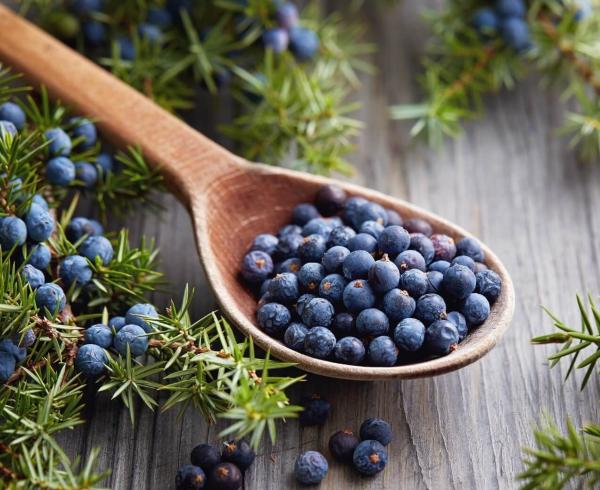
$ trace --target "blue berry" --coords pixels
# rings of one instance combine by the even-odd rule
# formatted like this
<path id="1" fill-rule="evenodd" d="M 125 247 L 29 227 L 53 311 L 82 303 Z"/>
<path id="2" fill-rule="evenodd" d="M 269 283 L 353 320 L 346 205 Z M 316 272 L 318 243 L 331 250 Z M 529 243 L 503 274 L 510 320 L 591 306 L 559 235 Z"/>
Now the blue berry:
<path id="1" fill-rule="evenodd" d="M 464 299 L 474 292 L 476 285 L 476 278 L 474 273 L 467 266 L 456 264 L 448 268 L 444 274 L 442 286 L 444 293 L 455 299 L 461 300 Z"/>
<path id="2" fill-rule="evenodd" d="M 424 258 L 418 251 L 409 249 L 402 252 L 397 256 L 394 262 L 397 267 L 402 273 L 408 270 L 413 269 L 417 269 L 422 271 L 426 271 L 426 263 Z"/>
<path id="3" fill-rule="evenodd" d="M 336 344 L 334 350 L 334 357 L 339 362 L 352 365 L 357 365 L 361 364 L 365 356 L 365 348 L 363 343 L 357 338 L 348 336 L 340 339 Z"/>
<path id="4" fill-rule="evenodd" d="M 454 324 L 447 320 L 438 320 L 434 322 L 427 328 L 425 338 L 425 347 L 430 353 L 438 355 L 445 355 L 455 350 L 459 340 L 459 334 Z"/>
<path id="5" fill-rule="evenodd" d="M 374 290 L 379 293 L 385 293 L 397 287 L 400 279 L 400 272 L 395 264 L 389 260 L 388 256 L 384 254 L 383 258 L 373 264 L 369 271 L 368 277 L 369 283 Z"/>
<path id="6" fill-rule="evenodd" d="M 320 263 L 312 262 L 308 262 L 301 267 L 298 273 L 297 278 L 300 285 L 306 290 L 310 292 L 314 292 L 318 289 L 319 285 L 325 276 L 325 269 Z"/>
<path id="7" fill-rule="evenodd" d="M 216 490 L 236 490 L 241 489 L 243 477 L 239 468 L 234 464 L 226 462 L 221 462 L 211 469 L 208 479 L 210 483 L 210 488 L 214 488 Z"/>
<path id="8" fill-rule="evenodd" d="M 340 304 L 343 300 L 343 292 L 347 284 L 347 280 L 340 274 L 331 274 L 324 277 L 319 286 L 319 295 L 334 304 Z"/>
<path id="9" fill-rule="evenodd" d="M 244 471 L 250 467 L 255 458 L 255 453 L 247 441 L 243 439 L 239 440 L 235 440 L 229 441 L 224 444 L 224 448 L 222 452 L 222 460 L 228 462 L 235 464 L 240 470 Z"/>
<path id="10" fill-rule="evenodd" d="M 313 204 L 307 203 L 299 203 L 294 209 L 292 213 L 292 219 L 293 223 L 300 226 L 304 226 L 310 221 L 315 218 L 319 218 L 322 216 L 317 209 Z"/>
<path id="11" fill-rule="evenodd" d="M 494 303 L 500 295 L 502 283 L 500 276 L 495 272 L 489 269 L 476 273 L 476 292 L 486 297 L 490 303 Z"/>
<path id="12" fill-rule="evenodd" d="M 406 318 L 398 323 L 394 330 L 394 341 L 398 347 L 400 349 L 405 351 L 414 352 L 420 349 L 424 342 L 426 329 L 422 322 L 414 318 Z"/>
<path id="13" fill-rule="evenodd" d="M 67 226 L 66 231 L 67 238 L 73 243 L 79 241 L 84 235 L 93 236 L 101 235 L 103 232 L 101 225 L 94 220 L 91 220 L 84 217 L 74 217 Z"/>
<path id="14" fill-rule="evenodd" d="M 344 202 L 343 217 L 344 221 L 346 224 L 354 226 L 355 221 L 357 220 L 357 216 L 359 208 L 364 204 L 368 202 L 367 200 L 361 197 L 351 197 Z"/>
<path id="15" fill-rule="evenodd" d="M 383 298 L 383 310 L 390 320 L 395 323 L 399 321 L 412 316 L 416 307 L 415 299 L 410 296 L 408 292 L 398 289 L 392 289 L 385 294 Z"/>
<path id="16" fill-rule="evenodd" d="M 278 237 L 279 241 L 274 254 L 279 260 L 283 260 L 297 256 L 298 250 L 304 239 L 302 235 L 295 233 L 290 232 L 283 234 L 280 233 Z"/>
<path id="17" fill-rule="evenodd" d="M 490 304 L 486 297 L 477 293 L 473 293 L 467 297 L 462 308 L 462 312 L 468 324 L 472 326 L 477 326 L 485 322 L 490 313 Z"/>
<path id="18" fill-rule="evenodd" d="M 47 210 L 49 210 L 49 206 L 47 202 L 41 195 L 37 194 L 35 194 L 32 198 L 32 203 L 34 203 L 43 208 Z"/>
<path id="19" fill-rule="evenodd" d="M 305 262 L 320 262 L 326 250 L 326 238 L 318 234 L 311 234 L 303 239 L 301 244 L 298 249 L 298 254 L 301 260 Z"/>
<path id="20" fill-rule="evenodd" d="M 368 476 L 375 475 L 384 469 L 387 463 L 388 454 L 385 448 L 380 442 L 373 440 L 363 440 L 356 448 L 353 454 L 353 464 L 359 473 Z"/>
<path id="21" fill-rule="evenodd" d="M 463 340 L 466 336 L 468 332 L 468 326 L 465 317 L 461 313 L 456 311 L 453 311 L 447 314 L 447 320 L 454 324 L 457 330 L 459 338 L 459 342 Z"/>
<path id="22" fill-rule="evenodd" d="M 4 384 L 11 376 L 14 372 L 16 368 L 16 362 L 15 358 L 10 352 L 0 351 L 0 384 Z"/>
<path id="23" fill-rule="evenodd" d="M 67 287 L 76 282 L 80 287 L 90 282 L 92 278 L 92 271 L 86 258 L 79 255 L 73 255 L 65 258 L 60 265 L 59 274 L 61 279 Z"/>
<path id="24" fill-rule="evenodd" d="M 485 7 L 479 9 L 474 12 L 472 19 L 472 24 L 475 29 L 481 34 L 486 35 L 495 34 L 499 27 L 499 19 L 495 11 L 490 8 Z"/>
<path id="25" fill-rule="evenodd" d="M 217 447 L 209 444 L 199 444 L 192 449 L 190 459 L 192 464 L 201 468 L 206 472 L 210 471 L 214 467 L 221 462 L 221 454 Z"/>
<path id="26" fill-rule="evenodd" d="M 378 309 L 374 308 L 368 308 L 361 311 L 356 318 L 356 331 L 360 337 L 374 337 L 387 334 L 389 330 L 389 320 L 385 313 Z"/>
<path id="27" fill-rule="evenodd" d="M 309 301 L 303 309 L 301 317 L 304 324 L 309 327 L 315 327 L 319 326 L 323 327 L 327 327 L 331 325 L 335 311 L 331 302 L 323 298 L 314 298 Z"/>
<path id="28" fill-rule="evenodd" d="M 258 325 L 268 334 L 275 337 L 281 336 L 285 331 L 291 320 L 291 315 L 288 309 L 284 305 L 277 303 L 267 303 L 260 307 L 257 312 L 257 317 Z"/>
<path id="29" fill-rule="evenodd" d="M 481 245 L 477 239 L 470 237 L 466 237 L 456 243 L 457 255 L 462 256 L 467 256 L 475 261 L 479 262 L 483 262 L 485 258 L 485 254 Z"/>
<path id="30" fill-rule="evenodd" d="M 409 249 L 416 251 L 421 254 L 426 264 L 430 264 L 434 258 L 435 252 L 433 244 L 430 238 L 424 234 L 420 233 L 410 233 L 410 240 Z"/>
<path id="31" fill-rule="evenodd" d="M 438 320 L 446 318 L 446 305 L 444 299 L 440 296 L 436 294 L 425 294 L 417 300 L 414 317 L 422 321 L 427 326 Z"/>
<path id="32" fill-rule="evenodd" d="M 367 354 L 370 364 L 377 366 L 388 367 L 396 364 L 398 357 L 398 349 L 390 337 L 386 336 L 378 336 L 369 343 L 367 350 Z"/>
<path id="33" fill-rule="evenodd" d="M 56 312 L 60 313 L 64 308 L 66 304 L 66 298 L 62 289 L 57 285 L 53 283 L 47 283 L 37 288 L 35 298 L 37 307 L 43 312 L 46 310 L 52 314 Z"/>
<path id="34" fill-rule="evenodd" d="M 102 236 L 93 236 L 86 238 L 79 248 L 79 253 L 90 260 L 95 263 L 96 257 L 100 258 L 103 265 L 108 265 L 111 261 L 113 257 L 113 247 L 109 240 Z"/>
<path id="35" fill-rule="evenodd" d="M 343 299 L 344 306 L 352 313 L 357 313 L 365 309 L 370 308 L 375 305 L 376 298 L 374 293 L 367 281 L 359 279 L 350 282 L 344 290 Z"/>
<path id="36" fill-rule="evenodd" d="M 0 120 L 9 121 L 14 125 L 17 130 L 21 130 L 24 126 L 26 121 L 26 117 L 24 112 L 21 107 L 16 104 L 12 102 L 6 102 L 0 105 Z"/>
<path id="37" fill-rule="evenodd" d="M 475 262 L 471 257 L 464 255 L 458 255 L 452 260 L 451 265 L 456 265 L 456 264 L 464 266 L 468 268 L 472 271 L 475 272 Z"/>
<path id="38" fill-rule="evenodd" d="M 300 27 L 295 27 L 289 31 L 289 39 L 290 49 L 298 60 L 303 61 L 309 60 L 315 57 L 319 49 L 320 43 L 318 35 L 313 31 L 309 29 Z"/>
<path id="39" fill-rule="evenodd" d="M 36 340 L 36 335 L 33 329 L 29 328 L 23 332 L 16 334 L 14 338 L 14 342 L 16 342 L 19 347 L 23 347 L 27 348 L 32 346 Z"/>
<path id="40" fill-rule="evenodd" d="M 432 226 L 426 221 L 422 219 L 418 218 L 411 218 L 404 223 L 404 228 L 412 235 L 419 235 L 421 234 L 427 237 L 432 236 L 433 232 Z"/>
<path id="41" fill-rule="evenodd" d="M 9 136 L 13 137 L 17 134 L 17 130 L 13 123 L 9 121 L 0 120 L 0 137 L 4 139 L 6 138 L 6 135 L 11 135 Z"/>
<path id="42" fill-rule="evenodd" d="M 21 272 L 21 274 L 25 281 L 30 285 L 32 289 L 36 289 L 41 286 L 45 283 L 45 278 L 44 273 L 40 270 L 29 264 L 26 264 Z"/>
<path id="43" fill-rule="evenodd" d="M 116 40 L 116 44 L 120 58 L 126 61 L 131 61 L 135 59 L 136 55 L 136 48 L 131 39 L 125 36 L 119 36 Z"/>
<path id="44" fill-rule="evenodd" d="M 398 226 L 403 226 L 403 220 L 400 214 L 394 210 L 390 209 L 386 209 L 387 217 L 387 226 L 397 225 Z"/>
<path id="45" fill-rule="evenodd" d="M 32 203 L 30 208 L 25 217 L 25 221 L 27 229 L 27 232 L 29 239 L 37 242 L 41 242 L 47 240 L 51 235 L 54 230 L 55 225 L 54 220 L 48 211 L 42 207 L 34 203 Z"/>
<path id="46" fill-rule="evenodd" d="M 106 25 L 100 22 L 93 20 L 88 20 L 82 23 L 82 31 L 86 42 L 95 47 L 101 46 L 106 42 L 107 36 L 107 30 Z"/>
<path id="47" fill-rule="evenodd" d="M 438 294 L 442 291 L 443 275 L 442 273 L 434 270 L 435 271 L 429 271 L 425 274 L 427 274 L 428 282 L 428 286 L 427 293 L 438 293 Z"/>
<path id="48" fill-rule="evenodd" d="M 525 51 L 531 47 L 529 28 L 527 22 L 519 18 L 511 17 L 503 20 L 501 24 L 501 34 L 503 39 L 508 46 L 519 52 Z"/>
<path id="49" fill-rule="evenodd" d="M 324 216 L 330 216 L 335 214 L 342 210 L 347 199 L 346 193 L 339 185 L 329 184 L 321 187 L 317 192 L 315 200 L 318 209 Z"/>
<path id="50" fill-rule="evenodd" d="M 440 272 L 443 274 L 451 265 L 451 263 L 447 261 L 443 260 L 439 260 L 434 262 L 433 262 L 428 266 L 429 271 L 435 271 Z"/>
<path id="51" fill-rule="evenodd" d="M 330 219 L 326 218 L 319 217 L 312 219 L 305 224 L 302 229 L 302 235 L 306 237 L 314 234 L 323 236 L 327 240 L 332 230 L 337 226 Z"/>
<path id="52" fill-rule="evenodd" d="M 309 330 L 306 326 L 300 323 L 291 323 L 286 329 L 284 335 L 284 343 L 289 347 L 294 350 L 299 351 L 303 351 L 304 345 L 305 337 Z"/>
<path id="53" fill-rule="evenodd" d="M 142 23 L 138 25 L 138 30 L 140 38 L 152 44 L 161 44 L 163 40 L 163 34 L 162 30 L 159 26 L 149 23 Z"/>
<path id="54" fill-rule="evenodd" d="M 98 179 L 98 172 L 96 167 L 90 163 L 83 161 L 75 163 L 75 170 L 76 180 L 82 183 L 83 187 L 88 189 L 94 187 Z"/>
<path id="55" fill-rule="evenodd" d="M 354 336 L 356 333 L 354 318 L 350 313 L 342 312 L 335 315 L 331 327 L 335 334 L 339 338 L 350 336 Z"/>
<path id="56" fill-rule="evenodd" d="M 84 332 L 84 336 L 85 344 L 92 344 L 97 345 L 103 348 L 108 349 L 112 345 L 113 341 L 113 333 L 111 329 L 106 325 L 102 324 L 97 324 L 87 328 Z"/>
<path id="57" fill-rule="evenodd" d="M 328 273 L 341 272 L 344 261 L 350 252 L 346 247 L 337 245 L 328 249 L 324 254 L 322 259 L 322 263 Z"/>
<path id="58" fill-rule="evenodd" d="M 121 316 L 115 316 L 110 319 L 108 325 L 113 331 L 117 332 L 127 324 L 125 317 Z"/>
<path id="59" fill-rule="evenodd" d="M 75 368 L 86 377 L 94 378 L 99 376 L 105 372 L 108 361 L 108 357 L 104 349 L 98 345 L 90 344 L 85 344 L 80 347 L 75 358 Z"/>
<path id="60" fill-rule="evenodd" d="M 366 221 L 361 224 L 359 229 L 359 233 L 364 234 L 368 234 L 372 236 L 376 239 L 378 239 L 381 233 L 384 229 L 384 226 L 378 222 L 374 221 Z"/>
<path id="61" fill-rule="evenodd" d="M 330 403 L 316 394 L 315 394 L 310 397 L 306 397 L 301 400 L 301 404 L 303 408 L 299 415 L 299 421 L 302 426 L 307 426 L 324 425 L 330 413 L 331 407 Z"/>
<path id="62" fill-rule="evenodd" d="M 524 17 L 526 12 L 526 8 L 523 0 L 496 0 L 494 7 L 498 14 L 504 17 Z"/>
<path id="63" fill-rule="evenodd" d="M 201 490 L 205 487 L 206 477 L 203 469 L 195 465 L 186 464 L 179 469 L 176 474 L 175 483 L 176 490 Z"/>
<path id="64" fill-rule="evenodd" d="M 483 263 L 479 262 L 475 262 L 475 264 L 474 271 L 476 275 L 480 272 L 482 272 L 488 270 L 488 267 Z"/>
<path id="65" fill-rule="evenodd" d="M 152 327 L 144 317 L 154 319 L 158 319 L 158 314 L 155 308 L 152 304 L 144 303 L 138 303 L 129 308 L 129 309 L 126 313 L 126 323 L 139 326 L 146 332 L 151 332 Z"/>
<path id="66" fill-rule="evenodd" d="M 169 11 L 163 8 L 151 7 L 148 11 L 147 21 L 151 23 L 159 26 L 163 28 L 167 28 L 170 27 L 173 21 L 172 17 Z"/>
<path id="67" fill-rule="evenodd" d="M 15 344 L 12 339 L 6 338 L 0 340 L 0 352 L 5 352 L 10 354 L 14 359 L 15 363 L 19 363 L 23 361 L 26 357 L 26 349 Z"/>
<path id="68" fill-rule="evenodd" d="M 329 469 L 327 461 L 323 455 L 316 451 L 306 451 L 298 456 L 295 462 L 294 469 L 294 475 L 298 482 L 304 485 L 315 485 L 321 482 L 327 474 Z"/>
<path id="69" fill-rule="evenodd" d="M 305 293 L 299 297 L 295 305 L 297 314 L 301 317 L 304 310 L 304 309 L 309 302 L 317 296 L 314 295 L 309 293 Z"/>
<path id="70" fill-rule="evenodd" d="M 377 441 L 384 446 L 387 446 L 392 440 L 392 430 L 390 424 L 386 421 L 380 418 L 369 418 L 362 423 L 359 432 L 361 440 L 373 440 Z"/>
<path id="71" fill-rule="evenodd" d="M 374 265 L 375 261 L 373 257 L 369 252 L 362 250 L 358 250 L 350 253 L 345 259 L 342 265 L 343 274 L 348 280 L 357 279 L 366 279 L 372 266 Z"/>
<path id="72" fill-rule="evenodd" d="M 302 262 L 299 258 L 290 258 L 285 260 L 277 265 L 275 269 L 276 274 L 285 273 L 292 273 L 297 274 L 302 266 Z"/>
<path id="73" fill-rule="evenodd" d="M 68 186 L 75 178 L 75 166 L 71 160 L 65 157 L 59 156 L 60 157 L 55 157 L 49 160 L 46 167 L 46 175 L 49 182 L 54 185 L 61 186 Z"/>
<path id="74" fill-rule="evenodd" d="M 89 120 L 85 118 L 77 117 L 70 120 L 70 121 L 74 126 L 71 132 L 73 137 L 79 141 L 78 146 L 83 149 L 88 149 L 94 146 L 97 140 L 97 133 L 96 126 Z"/>
<path id="75" fill-rule="evenodd" d="M 378 240 L 379 251 L 384 254 L 388 254 L 391 258 L 395 258 L 409 247 L 410 243 L 410 235 L 403 227 L 394 225 L 395 226 L 387 226 L 381 234 Z"/>
<path id="76" fill-rule="evenodd" d="M 434 234 L 429 238 L 432 242 L 434 249 L 435 254 L 433 260 L 435 261 L 442 260 L 450 262 L 456 254 L 456 248 L 455 243 L 453 239 L 447 235 L 441 234 Z"/>
<path id="77" fill-rule="evenodd" d="M 299 20 L 299 16 L 297 8 L 292 2 L 287 2 L 280 5 L 276 10 L 276 18 L 279 25 L 283 28 L 288 30 L 296 26 Z"/>
<path id="78" fill-rule="evenodd" d="M 346 429 L 337 432 L 332 435 L 329 440 L 328 446 L 331 453 L 338 461 L 345 462 L 352 462 L 352 458 L 354 451 L 360 442 L 358 438 L 350 429 Z"/>
<path id="79" fill-rule="evenodd" d="M 0 245 L 5 252 L 15 246 L 19 246 L 25 243 L 27 236 L 27 226 L 20 218 L 13 216 L 8 216 L 0 221 Z"/>
<path id="80" fill-rule="evenodd" d="M 270 255 L 274 252 L 278 243 L 278 238 L 273 235 L 269 234 L 261 234 L 256 236 L 250 248 L 250 251 L 258 250 L 266 253 Z"/>
<path id="81" fill-rule="evenodd" d="M 285 304 L 290 304 L 296 301 L 300 297 L 298 277 L 292 273 L 282 273 L 276 275 L 269 284 L 268 289 L 268 293 L 272 300 L 273 301 Z"/>
<path id="82" fill-rule="evenodd" d="M 268 293 L 268 288 L 271 281 L 271 279 L 265 279 L 267 280 L 263 281 L 259 289 L 259 293 L 258 294 L 259 298 L 264 296 L 264 295 Z"/>
<path id="83" fill-rule="evenodd" d="M 427 274 L 418 269 L 409 269 L 400 276 L 399 288 L 406 291 L 414 298 L 418 298 L 427 293 L 428 288 L 429 286 Z"/>
<path id="84" fill-rule="evenodd" d="M 388 217 L 386 209 L 374 202 L 367 201 L 358 207 L 353 224 L 358 229 L 365 221 L 374 221 L 386 227 Z"/>
<path id="85" fill-rule="evenodd" d="M 364 233 L 359 233 L 349 240 L 348 245 L 348 249 L 351 251 L 363 250 L 371 254 L 375 254 L 378 246 L 377 239 L 372 236 L 372 235 Z"/>
<path id="86" fill-rule="evenodd" d="M 104 178 L 108 173 L 113 172 L 114 164 L 112 156 L 106 152 L 102 152 L 97 156 L 95 161 L 96 165 L 99 169 Z"/>
<path id="87" fill-rule="evenodd" d="M 292 224 L 288 224 L 279 229 L 277 234 L 278 238 L 280 238 L 286 235 L 301 235 L 302 233 L 302 227 Z"/>
<path id="88" fill-rule="evenodd" d="M 336 343 L 336 339 L 333 333 L 327 328 L 319 326 L 315 326 L 309 330 L 305 337 L 305 343 L 304 348 L 306 353 L 316 358 L 323 359 L 327 358 L 333 351 Z"/>
<path id="89" fill-rule="evenodd" d="M 50 142 L 48 148 L 51 155 L 56 156 L 66 156 L 70 154 L 72 149 L 72 143 L 70 137 L 60 128 L 53 128 L 45 131 L 45 138 Z"/>
<path id="90" fill-rule="evenodd" d="M 357 233 L 351 228 L 347 226 L 338 226 L 333 229 L 329 235 L 328 242 L 328 246 L 332 247 L 335 246 L 341 246 L 346 248 L 349 242 Z"/>
<path id="91" fill-rule="evenodd" d="M 281 53 L 287 50 L 290 40 L 289 34 L 285 29 L 279 28 L 267 29 L 263 34 L 262 39 L 265 48 L 270 49 L 275 53 Z"/>
<path id="92" fill-rule="evenodd" d="M 129 347 L 132 357 L 137 357 L 145 353 L 148 347 L 148 338 L 144 329 L 138 325 L 128 324 L 121 328 L 116 334 L 113 341 L 114 347 L 121 355 L 125 356 Z"/>

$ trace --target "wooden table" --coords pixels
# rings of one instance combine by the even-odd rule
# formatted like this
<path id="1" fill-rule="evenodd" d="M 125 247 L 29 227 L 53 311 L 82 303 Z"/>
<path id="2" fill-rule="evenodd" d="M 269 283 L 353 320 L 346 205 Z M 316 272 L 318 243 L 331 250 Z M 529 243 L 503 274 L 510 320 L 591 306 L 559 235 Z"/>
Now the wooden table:
<path id="1" fill-rule="evenodd" d="M 498 253 L 513 276 L 517 293 L 517 307 L 513 325 L 498 347 L 477 363 L 458 372 L 432 379 L 370 383 L 346 382 L 313 376 L 291 393 L 296 402 L 301 394 L 320 392 L 333 403 L 333 414 L 325 427 L 300 429 L 296 420 L 280 426 L 277 444 L 264 443 L 257 459 L 245 478 L 245 489 L 253 490 L 298 488 L 291 477 L 294 459 L 301 450 L 316 449 L 326 453 L 329 434 L 346 427 L 357 429 L 363 419 L 377 415 L 391 421 L 394 432 L 387 469 L 373 479 L 364 479 L 334 461 L 322 489 L 433 489 L 516 488 L 515 477 L 522 469 L 522 447 L 532 444 L 532 425 L 544 411 L 563 423 L 568 413 L 576 424 L 598 419 L 598 385 L 593 382 L 581 393 L 574 378 L 563 384 L 564 365 L 550 371 L 545 358 L 553 348 L 530 346 L 530 337 L 551 330 L 551 323 L 541 310 L 542 303 L 568 321 L 578 322 L 575 292 L 600 292 L 600 165 L 580 165 L 556 131 L 564 115 L 557 93 L 541 89 L 533 79 L 515 91 L 488 98 L 485 117 L 469 125 L 465 136 L 436 153 L 409 144 L 406 126 L 387 120 L 387 105 L 418 100 L 414 79 L 426 34 L 417 16 L 415 2 L 407 2 L 381 11 L 370 5 L 366 19 L 379 49 L 374 58 L 380 74 L 365 81 L 360 93 L 364 108 L 357 115 L 366 125 L 352 159 L 357 167 L 354 181 L 421 205 L 476 233 Z M 100 467 L 113 469 L 107 485 L 115 489 L 170 489 L 178 466 L 187 462 L 191 448 L 202 441 L 215 441 L 220 427 L 208 427 L 199 414 L 189 411 L 180 419 L 176 410 L 159 415 L 140 408 L 137 426 L 132 428 L 126 410 L 102 396 L 87 408 L 89 424 L 64 437 L 70 453 L 79 454 L 100 446 Z M 194 250 L 190 224 L 184 209 L 168 196 L 162 200 L 167 209 L 160 221 L 150 216 L 134 217 L 128 224 L 134 236 L 155 236 L 162 249 L 163 268 L 179 293 L 187 281 L 197 289 L 194 313 L 201 316 L 215 307 Z M 216 122 L 228 119 L 227 110 L 219 113 L 206 96 L 199 96 L 204 109 L 197 126 L 213 137 Z"/>

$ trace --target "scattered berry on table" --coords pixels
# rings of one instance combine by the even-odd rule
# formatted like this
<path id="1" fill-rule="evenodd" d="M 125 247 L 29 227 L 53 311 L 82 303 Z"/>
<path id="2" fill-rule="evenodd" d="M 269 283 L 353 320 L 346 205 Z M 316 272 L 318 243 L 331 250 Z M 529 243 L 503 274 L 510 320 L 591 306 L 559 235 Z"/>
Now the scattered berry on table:
<path id="1" fill-rule="evenodd" d="M 330 437 L 328 445 L 329 450 L 336 460 L 343 462 L 351 463 L 354 451 L 360 442 L 359 438 L 349 429 L 345 429 L 336 432 Z"/>
<path id="2" fill-rule="evenodd" d="M 299 415 L 299 421 L 302 426 L 324 425 L 329 416 L 331 409 L 330 403 L 316 394 L 306 398 L 301 401 L 301 405 L 304 407 L 303 410 Z"/>
<path id="3" fill-rule="evenodd" d="M 186 464 L 177 471 L 175 482 L 176 490 L 201 490 L 205 487 L 206 477 L 203 469 L 198 466 Z"/>
<path id="4" fill-rule="evenodd" d="M 363 440 L 356 448 L 353 454 L 353 464 L 357 471 L 363 475 L 370 476 L 374 475 L 382 471 L 385 467 L 387 463 L 387 452 L 384 446 L 379 442 L 375 440 Z"/>
<path id="5" fill-rule="evenodd" d="M 192 464 L 201 468 L 206 474 L 221 461 L 221 454 L 218 448 L 213 445 L 207 444 L 199 444 L 192 449 L 190 458 Z"/>
<path id="6" fill-rule="evenodd" d="M 241 487 L 243 478 L 240 469 L 235 464 L 227 462 L 221 462 L 212 468 L 209 474 L 210 488 L 214 490 L 237 490 Z"/>
<path id="7" fill-rule="evenodd" d="M 222 460 L 235 464 L 241 471 L 244 471 L 250 467 L 256 456 L 254 451 L 246 440 L 242 439 L 238 440 L 233 440 L 225 443 L 222 453 Z"/>
<path id="8" fill-rule="evenodd" d="M 362 423 L 359 432 L 361 440 L 376 440 L 384 446 L 387 446 L 392 440 L 392 432 L 390 424 L 386 421 L 380 418 L 369 418 Z"/>
<path id="9" fill-rule="evenodd" d="M 327 474 L 329 468 L 326 458 L 320 453 L 316 451 L 306 451 L 298 456 L 295 462 L 294 469 L 294 474 L 299 483 L 306 485 L 315 485 L 321 482 Z"/>

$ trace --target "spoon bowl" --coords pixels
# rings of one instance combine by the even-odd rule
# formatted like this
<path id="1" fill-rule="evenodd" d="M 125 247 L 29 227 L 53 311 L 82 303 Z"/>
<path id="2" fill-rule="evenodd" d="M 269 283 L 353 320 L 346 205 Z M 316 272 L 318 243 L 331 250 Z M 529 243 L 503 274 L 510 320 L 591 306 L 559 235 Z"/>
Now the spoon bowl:
<path id="1" fill-rule="evenodd" d="M 485 323 L 470 333 L 451 355 L 418 363 L 386 367 L 352 366 L 313 358 L 290 349 L 258 328 L 255 319 L 257 301 L 252 291 L 243 284 L 238 273 L 241 261 L 254 237 L 259 233 L 274 232 L 289 220 L 292 208 L 300 202 L 313 201 L 319 186 L 336 183 L 351 196 L 361 196 L 395 210 L 405 219 L 422 218 L 429 222 L 437 233 L 445 233 L 457 240 L 469 235 L 465 230 L 414 205 L 359 186 L 285 169 L 247 162 L 211 141 L 102 69 L 4 7 L 0 5 L 0 31 L 3 39 L 0 45 L 0 59 L 21 72 L 34 84 L 46 86 L 51 95 L 69 104 L 82 113 L 97 120 L 101 131 L 118 146 L 138 145 L 145 157 L 160 168 L 170 188 L 187 208 L 192 218 L 197 247 L 208 279 L 225 314 L 244 334 L 252 337 L 255 343 L 279 359 L 295 363 L 303 370 L 330 377 L 360 380 L 427 377 L 456 370 L 479 359 L 492 348 L 509 325 L 514 311 L 514 288 L 505 267 L 490 249 L 484 245 L 487 265 L 501 276 L 503 284 L 501 293 Z"/>

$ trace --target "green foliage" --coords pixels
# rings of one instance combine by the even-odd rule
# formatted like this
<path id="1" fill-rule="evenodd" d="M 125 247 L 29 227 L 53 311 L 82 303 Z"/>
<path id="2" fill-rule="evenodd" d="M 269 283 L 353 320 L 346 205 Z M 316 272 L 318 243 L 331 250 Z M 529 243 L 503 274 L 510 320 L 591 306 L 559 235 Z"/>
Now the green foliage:
<path id="1" fill-rule="evenodd" d="M 600 29 L 600 9 L 596 8 L 588 18 L 578 22 L 574 20 L 574 9 L 572 3 L 553 0 L 536 0 L 529 5 L 528 22 L 532 32 L 533 48 L 526 54 L 518 53 L 505 45 L 500 39 L 480 36 L 470 24 L 474 11 L 488 3 L 477 0 L 452 0 L 440 11 L 426 13 L 426 18 L 434 34 L 423 62 L 424 72 L 420 79 L 425 101 L 419 104 L 398 105 L 390 108 L 391 118 L 402 120 L 416 120 L 411 130 L 411 136 L 423 139 L 431 146 L 439 146 L 446 137 L 456 137 L 462 133 L 462 122 L 482 116 L 482 100 L 485 95 L 503 88 L 511 89 L 533 68 L 537 69 L 547 82 L 560 85 L 565 101 L 570 101 L 577 109 L 567 114 L 562 132 L 571 135 L 572 144 L 579 147 L 582 156 L 590 160 L 600 156 L 600 54 L 597 46 Z"/>
<path id="2" fill-rule="evenodd" d="M 171 111 L 192 108 L 195 103 L 194 87 L 200 85 L 213 94 L 230 91 L 239 102 L 233 123 L 222 127 L 222 131 L 233 138 L 240 152 L 249 158 L 275 165 L 284 164 L 318 173 L 349 172 L 350 168 L 345 158 L 361 125 L 347 115 L 358 106 L 345 102 L 348 96 L 359 83 L 357 72 L 371 73 L 373 69 L 364 59 L 374 48 L 363 41 L 363 27 L 354 20 L 361 2 L 351 2 L 344 13 L 323 14 L 314 1 L 302 11 L 302 25 L 315 30 L 319 35 L 321 47 L 315 60 L 301 63 L 288 53 L 275 56 L 263 47 L 261 37 L 265 30 L 275 27 L 273 0 L 251 0 L 245 3 L 229 0 L 196 1 L 190 11 L 183 10 L 172 26 L 165 29 L 162 43 L 152 43 L 137 35 L 137 25 L 145 20 L 149 7 L 162 3 L 146 0 L 109 2 L 103 12 L 95 13 L 92 18 L 106 25 L 111 43 L 111 49 L 98 49 L 85 44 L 78 18 L 71 14 L 67 0 L 21 0 L 21 11 L 53 33 L 76 44 L 80 50 L 109 69 L 117 76 Z M 121 60 L 117 39 L 124 35 L 132 39 L 136 52 L 135 60 Z M 65 30 L 66 20 L 77 22 L 77 28 Z"/>
<path id="3" fill-rule="evenodd" d="M 567 431 L 564 435 L 553 421 L 548 420 L 542 425 L 535 429 L 534 434 L 536 448 L 524 448 L 525 456 L 524 461 L 525 471 L 519 475 L 525 489 L 561 489 L 566 487 L 595 488 L 600 481 L 600 425 L 594 423 L 586 425 L 582 431 L 577 430 L 569 419 L 567 422 Z M 581 385 L 581 390 L 585 387 L 593 373 L 597 373 L 596 364 L 600 356 L 600 313 L 591 296 L 587 297 L 589 305 L 585 305 L 579 294 L 577 300 L 580 316 L 581 328 L 575 329 L 568 326 L 547 310 L 545 310 L 552 320 L 557 331 L 533 338 L 532 344 L 562 344 L 560 350 L 550 356 L 551 367 L 555 366 L 562 358 L 570 359 L 569 367 L 566 374 L 567 379 L 577 369 L 584 369 L 585 373 Z M 584 359 L 577 361 L 586 350 Z"/>

